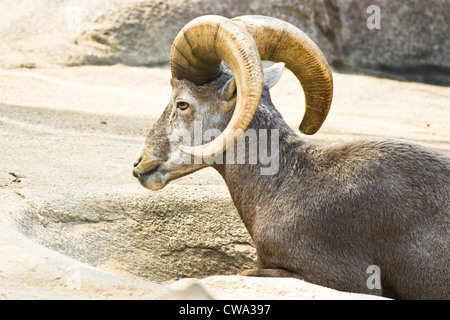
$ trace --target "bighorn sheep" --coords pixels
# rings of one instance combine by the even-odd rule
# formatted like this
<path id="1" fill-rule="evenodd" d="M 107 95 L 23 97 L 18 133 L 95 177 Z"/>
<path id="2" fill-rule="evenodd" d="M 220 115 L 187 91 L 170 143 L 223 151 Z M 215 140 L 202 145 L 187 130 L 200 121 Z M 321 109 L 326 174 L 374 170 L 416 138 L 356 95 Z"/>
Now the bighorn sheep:
<path id="1" fill-rule="evenodd" d="M 407 299 L 439 298 L 450 299 L 450 158 L 416 144 L 390 140 L 362 141 L 325 147 L 316 146 L 302 140 L 284 121 L 271 102 L 269 90 L 279 79 L 284 66 L 279 63 L 263 71 L 261 60 L 283 62 L 298 78 L 305 92 L 306 110 L 300 128 L 301 133 L 312 134 L 318 131 L 327 116 L 332 101 L 332 74 L 324 56 L 316 45 L 301 31 L 289 23 L 274 18 L 259 16 L 246 16 L 230 19 L 218 16 L 202 16 L 188 23 L 175 39 L 171 50 L 172 97 L 164 112 L 149 133 L 139 153 L 133 173 L 144 187 L 153 190 L 161 189 L 171 181 L 207 166 L 212 166 L 223 176 L 241 218 L 254 241 L 258 260 L 258 269 L 243 271 L 244 275 L 263 276 L 292 276 L 317 284 L 345 291 L 374 294 Z M 256 134 L 256 144 L 266 145 L 274 136 L 277 143 L 267 149 L 279 156 L 277 170 L 269 174 L 261 174 L 262 162 L 249 163 L 251 145 L 247 142 L 244 156 L 245 164 L 241 164 L 233 147 L 245 138 L 250 129 L 269 134 L 264 138 Z M 180 140 L 179 131 L 195 133 L 195 123 L 200 123 L 203 130 L 216 129 L 223 133 L 196 142 L 192 137 Z M 377 271 L 381 288 L 368 282 L 371 272 Z"/>

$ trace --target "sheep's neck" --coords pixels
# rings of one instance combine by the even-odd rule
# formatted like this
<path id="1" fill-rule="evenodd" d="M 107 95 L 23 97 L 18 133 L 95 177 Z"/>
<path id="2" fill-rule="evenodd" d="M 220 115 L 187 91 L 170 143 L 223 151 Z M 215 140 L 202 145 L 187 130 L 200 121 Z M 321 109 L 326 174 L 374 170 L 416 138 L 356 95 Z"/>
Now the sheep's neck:
<path id="1" fill-rule="evenodd" d="M 295 175 L 287 174 L 296 171 L 305 164 L 306 152 L 302 152 L 308 148 L 308 147 L 287 125 L 280 130 L 279 141 L 279 151 L 278 170 L 272 174 L 263 175 L 261 169 L 266 168 L 267 170 L 268 165 L 264 165 L 259 162 L 259 158 L 257 164 L 241 164 L 231 163 L 219 164 L 212 166 L 221 174 L 227 185 L 231 196 L 240 216 L 249 232 L 253 236 L 253 232 L 258 216 L 266 214 L 268 208 L 274 205 L 274 201 L 279 193 L 280 188 L 285 188 L 289 183 L 289 179 L 299 179 Z"/>

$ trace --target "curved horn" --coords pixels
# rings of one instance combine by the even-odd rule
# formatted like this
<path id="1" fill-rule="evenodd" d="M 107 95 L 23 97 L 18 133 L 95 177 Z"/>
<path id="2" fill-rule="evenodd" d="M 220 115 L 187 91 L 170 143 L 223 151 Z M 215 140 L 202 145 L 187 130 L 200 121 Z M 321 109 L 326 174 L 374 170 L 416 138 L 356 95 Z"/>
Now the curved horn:
<path id="1" fill-rule="evenodd" d="M 317 132 L 325 120 L 330 108 L 333 94 L 333 84 L 331 71 L 326 59 L 318 47 L 308 36 L 295 26 L 279 19 L 263 16 L 253 16 L 243 16 L 232 19 L 235 22 L 243 24 L 256 42 L 261 59 L 277 62 L 284 62 L 287 68 L 291 70 L 300 82 L 304 90 L 306 110 L 298 130 L 305 134 L 313 134 Z"/>
<path id="2" fill-rule="evenodd" d="M 171 66 L 172 76 L 179 79 L 188 79 L 197 85 L 201 85 L 210 82 L 220 74 L 220 63 L 223 59 L 229 66 L 236 80 L 237 90 L 237 100 L 235 110 L 229 123 L 221 135 L 212 141 L 204 145 L 192 147 L 186 146 L 179 146 L 182 151 L 198 157 L 212 157 L 225 150 L 234 143 L 245 130 L 252 119 L 259 103 L 263 86 L 263 71 L 256 44 L 251 36 L 242 25 L 237 24 L 226 18 L 219 16 L 203 16 L 193 20 L 184 27 L 177 36 L 172 46 L 171 55 Z"/>

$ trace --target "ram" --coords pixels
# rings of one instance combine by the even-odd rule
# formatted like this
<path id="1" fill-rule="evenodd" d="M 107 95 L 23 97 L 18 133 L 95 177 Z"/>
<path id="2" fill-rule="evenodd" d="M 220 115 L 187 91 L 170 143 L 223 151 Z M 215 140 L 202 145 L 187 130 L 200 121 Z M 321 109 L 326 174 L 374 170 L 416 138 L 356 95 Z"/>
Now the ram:
<path id="1" fill-rule="evenodd" d="M 319 130 L 330 109 L 333 88 L 331 71 L 321 51 L 303 32 L 287 22 L 265 16 L 244 16 L 232 19 L 216 16 L 203 16 L 189 22 L 177 36 L 171 49 L 172 95 L 168 106 L 150 131 L 138 153 L 133 172 L 143 186 L 152 190 L 159 190 L 173 180 L 208 166 L 215 168 L 225 181 L 237 210 L 255 245 L 258 269 L 244 270 L 243 275 L 299 278 L 309 282 L 344 291 L 374 294 L 403 299 L 450 299 L 450 158 L 416 144 L 392 140 L 367 140 L 323 147 L 306 142 L 289 127 L 271 102 L 269 90 L 280 78 L 284 65 L 299 79 L 305 94 L 305 113 L 299 129 L 303 134 L 313 134 Z M 267 163 L 249 161 L 252 152 L 265 149 L 268 154 L 276 155 L 277 165 L 263 175 L 261 169 L 267 168 Z M 378 280 L 369 284 L 370 270 L 379 270 Z M 279 62 L 264 71 L 261 60 Z M 198 128 L 217 133 L 198 137 Z M 243 139 L 245 148 L 235 148 Z M 263 134 L 248 135 L 250 131 Z"/>

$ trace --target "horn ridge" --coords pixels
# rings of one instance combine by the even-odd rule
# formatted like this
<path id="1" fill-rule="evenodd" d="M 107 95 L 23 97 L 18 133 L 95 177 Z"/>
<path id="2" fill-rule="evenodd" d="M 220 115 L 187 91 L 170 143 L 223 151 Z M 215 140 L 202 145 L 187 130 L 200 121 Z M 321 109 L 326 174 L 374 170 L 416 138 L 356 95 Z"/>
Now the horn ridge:
<path id="1" fill-rule="evenodd" d="M 317 132 L 325 120 L 330 108 L 333 94 L 333 88 L 332 73 L 324 55 L 314 42 L 302 31 L 293 25 L 285 21 L 270 17 L 254 15 L 250 15 L 233 18 L 232 20 L 244 25 L 254 39 L 258 47 L 262 60 L 268 60 L 276 62 L 284 62 L 286 67 L 291 70 L 300 82 L 304 90 L 305 98 L 305 113 L 299 128 L 302 133 L 307 134 L 313 134 Z"/>

